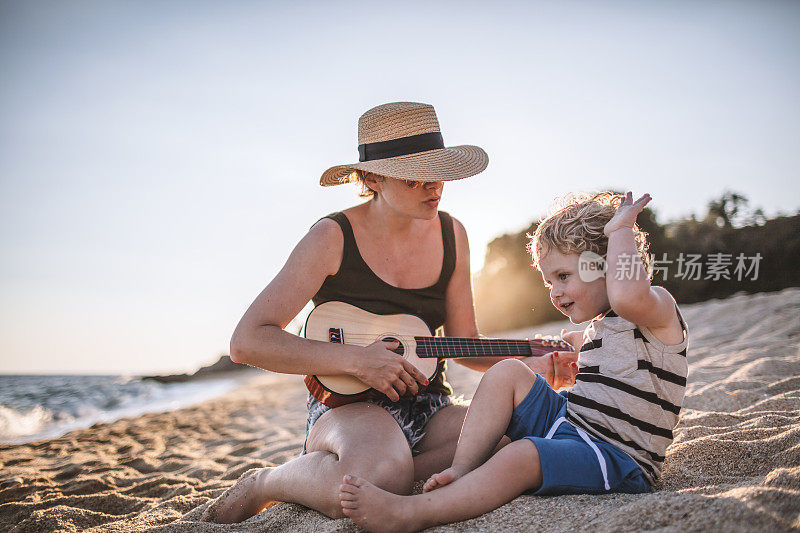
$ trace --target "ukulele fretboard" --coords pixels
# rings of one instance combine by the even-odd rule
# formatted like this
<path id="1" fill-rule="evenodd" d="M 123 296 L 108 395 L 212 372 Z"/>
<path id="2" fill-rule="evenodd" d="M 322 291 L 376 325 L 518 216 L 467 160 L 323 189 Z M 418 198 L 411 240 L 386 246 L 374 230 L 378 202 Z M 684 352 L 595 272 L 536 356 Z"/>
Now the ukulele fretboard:
<path id="1" fill-rule="evenodd" d="M 445 338 L 433 337 L 414 337 L 417 344 L 417 356 L 421 358 L 447 358 L 491 356 L 532 356 L 532 351 L 529 340 L 514 340 L 449 337 Z"/>

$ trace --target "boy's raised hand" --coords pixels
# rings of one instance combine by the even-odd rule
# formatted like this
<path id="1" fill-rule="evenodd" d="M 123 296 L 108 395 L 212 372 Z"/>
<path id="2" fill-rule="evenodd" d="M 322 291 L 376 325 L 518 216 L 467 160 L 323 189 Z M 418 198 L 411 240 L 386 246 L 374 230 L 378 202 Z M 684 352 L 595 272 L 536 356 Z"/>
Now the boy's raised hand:
<path id="1" fill-rule="evenodd" d="M 608 223 L 604 226 L 604 233 L 607 237 L 615 230 L 623 228 L 632 228 L 636 221 L 638 215 L 652 198 L 647 193 L 634 202 L 632 196 L 632 192 L 629 191 L 617 209 L 616 213 Z"/>

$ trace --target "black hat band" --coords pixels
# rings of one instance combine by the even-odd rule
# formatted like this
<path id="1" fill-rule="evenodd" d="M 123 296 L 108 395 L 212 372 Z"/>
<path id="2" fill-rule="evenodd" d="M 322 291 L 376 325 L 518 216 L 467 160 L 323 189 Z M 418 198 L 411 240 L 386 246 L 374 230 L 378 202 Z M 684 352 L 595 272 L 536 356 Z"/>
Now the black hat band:
<path id="1" fill-rule="evenodd" d="M 359 145 L 358 149 L 360 162 L 371 161 L 412 154 L 432 150 L 445 148 L 442 135 L 439 131 L 373 143 L 367 143 Z"/>

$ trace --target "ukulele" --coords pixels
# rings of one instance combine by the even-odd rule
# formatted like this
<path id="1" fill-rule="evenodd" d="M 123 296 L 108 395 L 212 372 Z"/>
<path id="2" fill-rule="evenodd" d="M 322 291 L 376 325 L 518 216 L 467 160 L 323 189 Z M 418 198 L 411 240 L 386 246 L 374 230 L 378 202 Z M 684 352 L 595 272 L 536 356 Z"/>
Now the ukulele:
<path id="1" fill-rule="evenodd" d="M 441 337 L 434 337 L 425 322 L 417 316 L 405 314 L 377 315 L 343 302 L 331 301 L 316 306 L 308 316 L 305 326 L 305 337 L 312 340 L 362 346 L 366 346 L 378 341 L 398 341 L 400 346 L 395 351 L 415 367 L 430 380 L 436 374 L 439 359 L 469 357 L 524 356 L 541 356 L 560 349 L 572 351 L 572 347 L 564 341 L 540 339 L 531 340 Z M 308 375 L 303 379 L 313 398 L 330 407 L 336 407 L 378 396 L 380 393 L 351 375 L 332 375 L 326 376 Z"/>

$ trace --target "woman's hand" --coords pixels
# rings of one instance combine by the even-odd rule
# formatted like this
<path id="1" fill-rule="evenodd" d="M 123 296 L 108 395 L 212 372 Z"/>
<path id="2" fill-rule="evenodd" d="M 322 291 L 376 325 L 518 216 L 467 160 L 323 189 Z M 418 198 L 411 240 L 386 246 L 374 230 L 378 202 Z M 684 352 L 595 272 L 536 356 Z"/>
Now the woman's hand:
<path id="1" fill-rule="evenodd" d="M 574 385 L 576 376 L 578 372 L 578 355 L 583 338 L 583 333 L 579 331 L 568 332 L 562 328 L 560 339 L 571 345 L 574 351 L 557 351 L 549 353 L 542 357 L 530 357 L 522 359 L 533 371 L 542 375 L 554 390 Z M 555 337 L 542 337 L 538 335 L 535 337 L 553 341 L 553 346 L 557 346 Z"/>
<path id="2" fill-rule="evenodd" d="M 578 352 L 559 351 L 551 353 L 551 370 L 545 378 L 554 390 L 574 385 L 576 376 L 578 372 L 577 366 Z"/>
<path id="3" fill-rule="evenodd" d="M 543 376 L 549 385 L 555 390 L 564 387 L 573 385 L 577 371 L 577 348 L 574 352 L 566 351 L 556 351 L 540 356 L 524 357 L 520 359 L 535 372 Z M 540 339 L 546 342 L 550 341 L 551 346 L 556 347 L 560 347 L 562 339 L 571 344 L 567 338 L 558 339 L 557 337 L 549 336 L 543 337 L 537 334 L 534 338 Z"/>
<path id="4" fill-rule="evenodd" d="M 633 228 L 636 221 L 637 216 L 650 201 L 652 199 L 649 194 L 645 194 L 633 203 L 632 192 L 629 191 L 612 218 L 604 227 L 604 233 L 607 237 L 614 231 L 624 228 Z"/>
<path id="5" fill-rule="evenodd" d="M 562 328 L 560 338 L 574 348 L 572 352 L 563 351 L 555 352 L 552 357 L 553 363 L 553 377 L 552 386 L 554 390 L 564 387 L 572 386 L 575 382 L 575 378 L 578 373 L 578 354 L 583 341 L 583 331 L 576 331 L 568 332 Z"/>
<path id="6" fill-rule="evenodd" d="M 415 367 L 401 356 L 392 351 L 399 346 L 399 341 L 378 341 L 361 349 L 367 353 L 358 354 L 359 367 L 355 375 L 359 380 L 387 396 L 392 401 L 398 401 L 401 395 L 416 395 L 419 391 L 419 384 L 428 385 L 428 379 Z"/>

